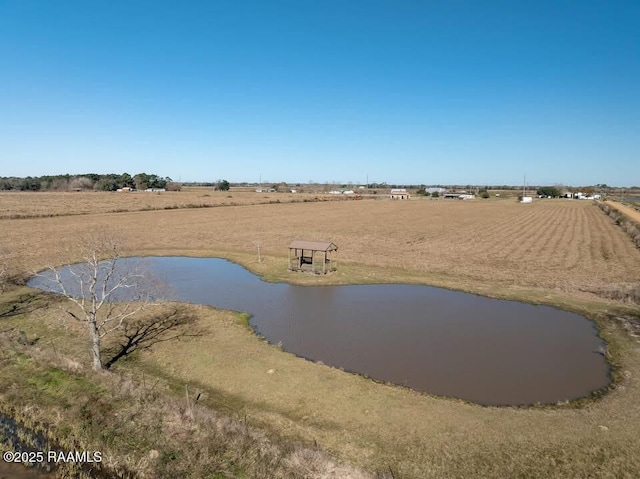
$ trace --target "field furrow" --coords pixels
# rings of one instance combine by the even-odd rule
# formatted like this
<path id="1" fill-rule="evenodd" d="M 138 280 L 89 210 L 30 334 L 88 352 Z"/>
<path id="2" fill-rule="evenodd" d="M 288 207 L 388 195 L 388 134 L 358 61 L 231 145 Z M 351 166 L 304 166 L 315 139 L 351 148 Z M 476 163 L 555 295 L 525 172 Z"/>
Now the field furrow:
<path id="1" fill-rule="evenodd" d="M 595 205 L 587 201 L 541 200 L 525 206 L 509 200 L 471 201 L 467 202 L 422 200 L 404 202 L 379 200 L 355 201 L 276 203 L 209 208 L 112 213 L 15 220 L 0 220 L 0 240 L 16 251 L 28 266 L 34 268 L 52 261 L 63 261 L 65 246 L 81 231 L 107 228 L 124 237 L 132 249 L 149 253 L 179 251 L 213 255 L 220 251 L 254 253 L 258 239 L 264 254 L 285 258 L 288 244 L 295 239 L 328 240 L 338 244 L 340 262 L 402 269 L 413 274 L 440 274 L 477 284 L 498 283 L 576 291 L 612 284 L 637 282 L 640 277 L 640 251 L 620 228 Z M 38 203 L 39 194 L 20 196 Z M 60 201 L 67 201 L 69 194 L 60 194 Z"/>

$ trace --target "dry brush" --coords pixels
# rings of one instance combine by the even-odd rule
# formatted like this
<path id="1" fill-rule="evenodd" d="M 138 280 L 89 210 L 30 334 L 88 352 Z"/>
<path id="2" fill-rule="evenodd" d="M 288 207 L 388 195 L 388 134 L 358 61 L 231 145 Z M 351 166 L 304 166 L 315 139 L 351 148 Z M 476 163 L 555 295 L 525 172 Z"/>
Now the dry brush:
<path id="1" fill-rule="evenodd" d="M 612 206 L 602 201 L 598 201 L 597 203 L 600 208 L 613 220 L 615 224 L 621 227 L 623 231 L 629 235 L 635 245 L 640 248 L 640 224 L 624 214 L 614 206 Z"/>

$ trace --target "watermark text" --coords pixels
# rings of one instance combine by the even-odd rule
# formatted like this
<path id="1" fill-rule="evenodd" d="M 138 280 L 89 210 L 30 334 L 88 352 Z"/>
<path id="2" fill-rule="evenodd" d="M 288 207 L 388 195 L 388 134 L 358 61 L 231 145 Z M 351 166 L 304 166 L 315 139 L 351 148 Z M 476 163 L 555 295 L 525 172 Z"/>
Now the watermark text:
<path id="1" fill-rule="evenodd" d="M 36 464 L 49 463 L 102 463 L 102 452 L 98 451 L 72 451 L 48 450 L 46 451 L 5 451 L 2 456 L 3 460 L 8 463 Z"/>

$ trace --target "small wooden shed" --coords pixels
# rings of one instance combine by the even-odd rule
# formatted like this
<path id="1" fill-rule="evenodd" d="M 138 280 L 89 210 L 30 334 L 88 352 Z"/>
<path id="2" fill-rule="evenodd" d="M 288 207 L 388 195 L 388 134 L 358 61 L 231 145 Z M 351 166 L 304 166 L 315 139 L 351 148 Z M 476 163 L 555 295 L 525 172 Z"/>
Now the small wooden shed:
<path id="1" fill-rule="evenodd" d="M 311 272 L 317 274 L 325 274 L 337 270 L 337 259 L 336 257 L 338 248 L 333 242 L 316 241 L 294 240 L 289 246 L 289 271 L 298 271 Z"/>

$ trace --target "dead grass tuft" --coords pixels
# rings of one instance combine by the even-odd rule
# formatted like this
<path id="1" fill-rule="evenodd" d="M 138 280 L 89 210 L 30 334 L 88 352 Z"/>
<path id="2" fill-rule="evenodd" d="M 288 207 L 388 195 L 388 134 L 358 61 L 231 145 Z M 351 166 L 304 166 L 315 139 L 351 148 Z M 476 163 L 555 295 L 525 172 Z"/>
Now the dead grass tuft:
<path id="1" fill-rule="evenodd" d="M 588 291 L 601 297 L 624 303 L 635 304 L 640 304 L 640 284 L 636 283 L 637 284 L 623 284 L 611 285 Z"/>

